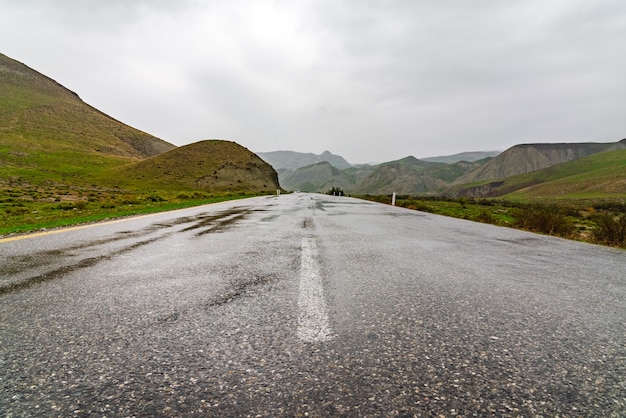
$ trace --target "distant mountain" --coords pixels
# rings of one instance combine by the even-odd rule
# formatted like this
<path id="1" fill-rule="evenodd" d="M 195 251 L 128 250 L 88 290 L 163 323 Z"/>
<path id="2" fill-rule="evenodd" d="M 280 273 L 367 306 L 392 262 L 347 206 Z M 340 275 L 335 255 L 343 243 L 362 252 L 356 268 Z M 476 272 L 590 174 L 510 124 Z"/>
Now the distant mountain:
<path id="1" fill-rule="evenodd" d="M 304 167 L 321 162 L 328 162 L 334 167 L 340 169 L 345 169 L 351 167 L 351 164 L 347 162 L 344 158 L 326 151 L 319 155 L 311 153 L 302 153 L 291 151 L 276 151 L 272 152 L 260 152 L 256 154 L 275 168 L 277 171 L 282 169 L 291 170 L 295 170 L 299 168 Z"/>
<path id="2" fill-rule="evenodd" d="M 354 193 L 365 194 L 387 194 L 395 192 L 404 194 L 417 193 L 424 193 L 428 191 L 437 190 L 447 184 L 425 172 L 428 168 L 439 167 L 439 163 L 426 162 L 410 156 L 402 159 L 390 162 L 384 163 L 374 167 L 373 171 L 365 177 L 354 186 Z"/>
<path id="3" fill-rule="evenodd" d="M 614 143 L 540 143 L 538 144 L 524 144 L 513 146 L 469 173 L 457 179 L 455 183 L 460 184 L 499 179 L 530 172 L 587 156 L 596 153 L 608 150 Z"/>
<path id="4" fill-rule="evenodd" d="M 615 151 L 600 152 L 538 170 L 505 178 L 497 181 L 487 181 L 477 184 L 456 185 L 449 189 L 446 194 L 455 197 L 467 196 L 476 197 L 503 197 L 501 196 L 530 198 L 551 197 L 590 198 L 596 196 L 602 197 L 619 196 L 626 196 L 626 140 L 623 140 L 609 148 Z"/>
<path id="5" fill-rule="evenodd" d="M 325 192 L 333 187 L 339 187 L 352 194 L 446 194 L 469 196 L 500 196 L 513 193 L 526 196 L 541 196 L 624 193 L 626 139 L 616 143 L 570 143 L 517 145 L 493 157 L 491 152 L 474 152 L 420 160 L 411 156 L 382 164 L 352 166 L 344 159 L 327 151 L 319 155 L 282 151 L 260 154 L 261 158 L 233 142 L 220 140 L 204 141 L 178 148 L 165 141 L 121 123 L 83 102 L 77 94 L 21 63 L 0 53 L 0 194 L 29 189 L 26 199 L 50 198 L 76 186 L 91 190 L 100 188 L 145 190 L 272 191 L 278 188 L 277 173 L 285 188 Z M 45 189 L 55 191 L 41 193 Z"/>
<path id="6" fill-rule="evenodd" d="M 402 159 L 373 166 L 365 165 L 354 166 L 343 170 L 338 169 L 327 162 L 323 162 L 300 168 L 284 176 L 281 180 L 281 185 L 287 189 L 294 190 L 325 192 L 334 187 L 338 187 L 350 194 L 390 194 L 394 192 L 405 194 L 421 194 L 437 192 L 446 188 L 451 181 L 480 165 L 479 163 L 460 162 L 453 164 L 448 164 L 428 162 L 410 156 Z"/>
<path id="7" fill-rule="evenodd" d="M 484 159 L 472 162 L 464 161 L 460 161 L 448 164 L 443 164 L 433 167 L 428 170 L 428 174 L 447 183 L 452 183 L 460 177 L 476 169 L 488 161 L 492 157 L 488 157 Z"/>
<path id="8" fill-rule="evenodd" d="M 607 151 L 614 151 L 626 149 L 626 139 L 622 139 L 622 140 L 610 146 Z"/>
<path id="9" fill-rule="evenodd" d="M 304 167 L 299 168 L 293 172 L 289 172 L 286 176 L 281 179 L 281 185 L 288 190 L 299 190 L 307 192 L 325 192 L 329 190 L 333 187 L 339 187 L 345 190 L 351 190 L 353 183 L 352 179 L 344 171 L 332 166 L 328 161 L 323 161 Z"/>
<path id="10" fill-rule="evenodd" d="M 502 151 L 478 151 L 476 152 L 466 152 L 445 156 L 430 157 L 426 158 L 421 158 L 422 161 L 435 162 L 450 164 L 456 163 L 461 161 L 472 162 L 481 160 L 499 155 Z"/>
<path id="11" fill-rule="evenodd" d="M 206 140 L 180 147 L 139 162 L 116 169 L 116 184 L 157 188 L 165 186 L 169 189 L 180 189 L 203 190 L 215 192 L 220 191 L 273 192 L 280 188 L 276 172 L 271 166 L 247 149 L 231 141 L 217 140 Z"/>

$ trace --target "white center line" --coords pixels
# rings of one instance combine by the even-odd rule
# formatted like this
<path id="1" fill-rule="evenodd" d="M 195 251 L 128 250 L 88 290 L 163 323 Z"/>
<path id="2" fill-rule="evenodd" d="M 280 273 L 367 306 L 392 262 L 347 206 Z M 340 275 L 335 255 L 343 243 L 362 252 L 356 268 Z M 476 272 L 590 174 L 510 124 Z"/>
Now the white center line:
<path id="1" fill-rule="evenodd" d="M 307 342 L 314 342 L 327 341 L 333 338 L 332 332 L 329 323 L 329 319 L 325 302 L 322 281 L 317 262 L 317 247 L 314 238 L 304 238 L 302 242 L 301 257 L 300 284 L 299 299 L 298 303 L 299 307 L 299 313 L 297 334 L 300 339 Z"/>

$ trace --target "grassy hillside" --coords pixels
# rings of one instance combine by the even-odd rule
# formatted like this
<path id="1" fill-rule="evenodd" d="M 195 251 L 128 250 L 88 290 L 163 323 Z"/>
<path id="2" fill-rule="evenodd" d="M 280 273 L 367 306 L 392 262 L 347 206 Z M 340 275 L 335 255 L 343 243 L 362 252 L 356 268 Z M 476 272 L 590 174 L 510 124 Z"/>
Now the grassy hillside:
<path id="1" fill-rule="evenodd" d="M 337 187 L 349 190 L 353 183 L 351 178 L 341 170 L 333 166 L 328 162 L 320 162 L 304 167 L 300 168 L 283 177 L 281 181 L 282 186 L 290 190 L 299 190 L 309 192 L 325 192 L 333 187 Z"/>
<path id="2" fill-rule="evenodd" d="M 595 154 L 532 173 L 507 179 L 503 185 L 503 189 L 512 188 L 517 189 L 506 195 L 511 198 L 528 198 L 547 197 L 563 199 L 568 198 L 575 199 L 601 197 L 616 197 L 626 198 L 626 150 L 620 150 Z"/>
<path id="3" fill-rule="evenodd" d="M 410 156 L 402 159 L 373 166 L 366 165 L 356 166 L 341 170 L 326 162 L 319 163 L 300 168 L 292 172 L 282 173 L 281 184 L 289 190 L 295 190 L 325 192 L 333 187 L 337 187 L 350 194 L 419 193 L 432 193 L 440 191 L 457 178 L 478 167 L 481 163 L 461 161 L 451 164 L 428 162 Z"/>
<path id="4" fill-rule="evenodd" d="M 207 140 L 180 147 L 148 159 L 127 165 L 113 170 L 100 180 L 104 183 L 110 183 L 111 179 L 115 179 L 112 185 L 135 189 L 140 188 L 156 188 L 173 190 L 235 191 L 248 192 L 275 192 L 279 187 L 277 174 L 271 166 L 247 149 L 231 141 L 217 140 Z"/>
<path id="5" fill-rule="evenodd" d="M 506 150 L 480 167 L 457 179 L 457 184 L 464 184 L 481 181 L 501 179 L 538 170 L 607 150 L 615 144 L 611 143 L 565 143 L 545 144 L 523 144 L 514 146 Z"/>
<path id="6" fill-rule="evenodd" d="M 405 193 L 425 193 L 443 187 L 446 183 L 426 173 L 427 168 L 439 167 L 443 164 L 422 161 L 410 156 L 402 159 L 378 165 L 371 174 L 364 178 L 354 187 L 355 193 L 366 194 Z"/>
<path id="7" fill-rule="evenodd" d="M 0 234 L 51 227 L 126 215 L 133 213 L 169 209 L 212 201 L 242 193 L 253 194 L 277 191 L 276 174 L 269 165 L 244 148 L 228 141 L 206 141 L 181 148 L 119 122 L 83 102 L 78 95 L 51 79 L 12 59 L 0 54 Z"/>
<path id="8" fill-rule="evenodd" d="M 477 160 L 479 161 L 473 162 L 461 161 L 440 166 L 434 167 L 428 170 L 429 175 L 434 177 L 447 183 L 452 183 L 460 177 L 477 168 L 481 166 L 481 160 Z"/>
<path id="9" fill-rule="evenodd" d="M 509 177 L 499 181 L 479 182 L 467 185 L 458 185 L 446 192 L 453 196 L 504 197 L 516 199 L 547 198 L 552 199 L 619 198 L 624 198 L 626 194 L 626 150 L 620 150 L 593 154 L 589 156 L 528 173 Z"/>
<path id="10" fill-rule="evenodd" d="M 0 54 L 0 186 L 18 183 L 41 185 L 54 183 L 63 184 L 73 183 L 90 184 L 92 175 L 125 163 L 145 158 L 173 148 L 173 145 L 116 121 L 86 104 L 74 93 L 47 77 L 14 60 Z"/>

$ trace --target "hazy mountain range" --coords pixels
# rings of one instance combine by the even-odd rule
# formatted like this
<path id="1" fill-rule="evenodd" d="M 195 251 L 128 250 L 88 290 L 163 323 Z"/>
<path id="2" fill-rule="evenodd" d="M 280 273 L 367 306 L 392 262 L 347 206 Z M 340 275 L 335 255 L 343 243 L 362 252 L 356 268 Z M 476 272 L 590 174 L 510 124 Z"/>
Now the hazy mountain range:
<path id="1" fill-rule="evenodd" d="M 20 195 L 26 186 L 33 190 L 69 187 L 91 189 L 239 191 L 244 192 L 273 192 L 282 185 L 283 189 L 324 192 L 336 186 L 351 194 L 437 194 L 457 196 L 500 196 L 516 194 L 526 196 L 626 196 L 626 140 L 609 143 L 566 143 L 517 145 L 503 152 L 483 151 L 420 159 L 411 156 L 379 164 L 352 165 L 343 158 L 328 151 L 319 155 L 289 151 L 262 152 L 257 155 L 234 142 L 219 140 L 201 141 L 180 147 L 121 123 L 83 102 L 77 94 L 21 63 L 0 54 L 0 192 L 9 199 Z"/>
<path id="2" fill-rule="evenodd" d="M 361 165 L 342 168 L 333 165 L 332 161 L 340 161 L 344 167 L 345 159 L 329 152 L 319 155 L 282 151 L 279 158 L 275 158 L 275 153 L 259 154 L 277 169 L 282 187 L 293 190 L 324 192 L 336 187 L 349 194 L 389 194 L 394 193 L 463 196 L 498 196 L 524 189 L 531 194 L 533 185 L 538 190 L 550 190 L 550 194 L 571 194 L 580 191 L 576 184 L 583 185 L 582 181 L 569 173 L 568 167 L 580 166 L 595 169 L 586 171 L 586 176 L 595 186 L 587 186 L 587 192 L 602 194 L 608 191 L 612 194 L 626 193 L 626 139 L 615 143 L 583 143 L 523 144 L 514 146 L 500 153 L 492 151 L 470 152 L 421 160 L 411 156 L 398 160 L 375 165 Z M 562 187 L 558 190 L 537 186 L 547 181 L 541 179 L 548 173 L 557 173 L 554 168 L 563 164 L 562 174 L 570 177 L 573 187 Z M 535 173 L 533 184 L 517 181 L 516 176 Z M 563 183 L 563 179 L 550 179 L 549 182 Z M 582 165 L 566 164 L 578 160 Z M 506 188 L 504 179 L 510 179 Z"/>

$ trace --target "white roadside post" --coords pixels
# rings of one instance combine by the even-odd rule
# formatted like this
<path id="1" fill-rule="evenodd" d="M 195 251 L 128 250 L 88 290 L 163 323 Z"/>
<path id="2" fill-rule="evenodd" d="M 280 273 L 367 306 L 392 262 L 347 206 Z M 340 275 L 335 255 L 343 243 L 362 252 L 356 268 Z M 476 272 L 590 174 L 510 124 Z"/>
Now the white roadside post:
<path id="1" fill-rule="evenodd" d="M 395 206 L 396 202 L 396 195 L 395 191 L 392 195 L 392 205 Z"/>
<path id="2" fill-rule="evenodd" d="M 280 189 L 277 189 L 277 196 L 280 196 Z"/>

